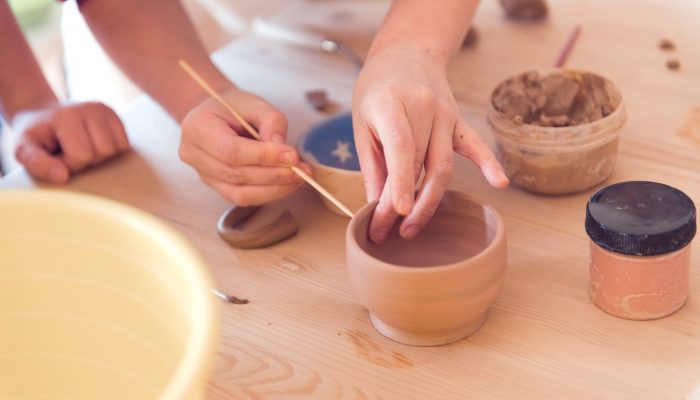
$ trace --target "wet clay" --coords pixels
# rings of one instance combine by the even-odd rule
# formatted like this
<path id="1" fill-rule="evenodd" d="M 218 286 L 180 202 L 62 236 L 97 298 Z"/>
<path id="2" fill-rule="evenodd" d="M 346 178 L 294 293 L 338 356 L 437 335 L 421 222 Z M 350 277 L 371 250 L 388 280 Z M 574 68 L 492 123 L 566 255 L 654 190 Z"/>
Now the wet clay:
<path id="1" fill-rule="evenodd" d="M 366 235 L 358 241 L 360 245 L 369 255 L 389 264 L 411 267 L 428 267 L 455 263 L 472 257 L 484 250 L 493 239 L 494 235 L 493 229 L 489 229 L 482 213 L 475 209 L 476 204 L 467 204 L 465 209 L 459 209 L 455 204 L 445 203 L 438 210 L 418 236 L 410 240 L 403 239 L 399 234 L 400 220 L 395 224 L 385 242 L 381 244 L 374 243 Z"/>
<path id="2" fill-rule="evenodd" d="M 505 12 L 507 18 L 514 20 L 527 21 L 534 21 L 542 19 L 547 16 L 548 10 L 546 2 L 543 0 L 500 0 L 500 4 Z"/>
<path id="3" fill-rule="evenodd" d="M 492 103 L 495 109 L 505 114 L 517 124 L 529 124 L 547 127 L 555 127 L 574 126 L 599 120 L 612 113 L 620 105 L 620 97 L 615 95 L 613 87 L 603 78 L 594 74 L 575 71 L 564 70 L 548 74 L 542 75 L 536 71 L 527 72 L 507 80 L 500 84 L 494 91 L 492 95 Z"/>

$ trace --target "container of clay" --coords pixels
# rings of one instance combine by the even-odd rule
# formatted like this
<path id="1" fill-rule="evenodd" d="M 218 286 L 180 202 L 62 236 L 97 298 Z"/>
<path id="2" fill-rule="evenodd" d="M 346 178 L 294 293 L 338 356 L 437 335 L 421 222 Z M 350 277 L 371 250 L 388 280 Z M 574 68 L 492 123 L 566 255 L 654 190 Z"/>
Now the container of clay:
<path id="1" fill-rule="evenodd" d="M 495 209 L 460 192 L 448 191 L 440 203 L 434 216 L 417 237 L 407 241 L 398 235 L 398 222 L 383 244 L 375 244 L 368 237 L 369 222 L 377 203 L 373 202 L 360 209 L 351 220 L 346 235 L 346 253 L 348 270 L 353 289 L 360 301 L 369 311 L 371 321 L 377 330 L 385 336 L 401 343 L 418 346 L 442 345 L 462 339 L 479 329 L 486 320 L 488 311 L 500 290 L 505 277 L 507 262 L 506 234 L 503 220 Z"/>
<path id="2" fill-rule="evenodd" d="M 663 184 L 652 182 L 623 182 L 606 187 L 591 197 L 587 205 L 585 228 L 591 240 L 590 295 L 593 302 L 601 309 L 613 315 L 626 319 L 645 320 L 664 317 L 680 309 L 688 298 L 689 286 L 691 242 L 696 232 L 696 209 L 691 199 L 681 191 Z"/>
<path id="3" fill-rule="evenodd" d="M 357 152 L 355 148 L 352 123 L 352 115 L 348 113 L 343 113 L 326 120 L 312 127 L 309 131 L 302 135 L 297 145 L 298 150 L 303 160 L 311 166 L 313 178 L 323 187 L 349 208 L 354 213 L 367 203 Z M 322 201 L 327 208 L 338 215 L 345 216 L 343 212 L 325 197 L 321 196 Z"/>
<path id="4" fill-rule="evenodd" d="M 169 399 L 200 400 L 205 398 L 205 390 L 216 347 L 218 327 L 218 304 L 210 291 L 212 284 L 208 269 L 197 252 L 180 234 L 150 214 L 116 202 L 82 194 L 44 190 L 0 192 L 0 360 L 0 399 Z"/>
<path id="5" fill-rule="evenodd" d="M 491 107 L 487 117 L 494 133 L 497 156 L 503 165 L 506 173 L 512 183 L 524 189 L 537 193 L 554 195 L 576 193 L 589 189 L 606 180 L 612 173 L 616 160 L 620 132 L 627 116 L 620 91 L 610 80 L 590 72 L 562 69 L 545 71 L 531 71 L 509 78 L 497 86 L 491 97 Z"/>

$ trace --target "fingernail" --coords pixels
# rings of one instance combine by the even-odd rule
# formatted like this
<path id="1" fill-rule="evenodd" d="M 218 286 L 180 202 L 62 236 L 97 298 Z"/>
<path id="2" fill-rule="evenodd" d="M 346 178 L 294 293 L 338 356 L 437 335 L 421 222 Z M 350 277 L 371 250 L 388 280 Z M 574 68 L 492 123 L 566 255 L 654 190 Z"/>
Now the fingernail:
<path id="1" fill-rule="evenodd" d="M 418 226 L 414 224 L 410 224 L 401 230 L 401 236 L 406 239 L 412 239 L 417 235 L 419 231 L 419 227 Z"/>
<path id="2" fill-rule="evenodd" d="M 286 151 L 281 153 L 279 157 L 281 162 L 286 165 L 292 165 L 296 164 L 296 156 L 294 152 L 288 151 Z"/>
<path id="3" fill-rule="evenodd" d="M 48 176 L 49 180 L 53 182 L 61 183 L 66 181 L 68 178 L 66 169 L 59 166 L 53 166 L 49 169 Z"/>
<path id="4" fill-rule="evenodd" d="M 276 143 L 285 143 L 284 137 L 282 135 L 278 134 L 273 134 L 270 139 L 271 142 Z"/>
<path id="5" fill-rule="evenodd" d="M 412 205 L 412 197 L 408 194 L 404 194 L 400 199 L 398 206 L 398 210 L 395 210 L 401 215 L 407 215 L 410 213 Z"/>
<path id="6" fill-rule="evenodd" d="M 509 178 L 505 174 L 505 173 L 501 171 L 499 174 L 500 178 L 500 181 L 505 185 L 509 184 L 510 182 Z"/>
<path id="7" fill-rule="evenodd" d="M 386 238 L 388 234 L 388 229 L 384 228 L 380 228 L 376 229 L 372 232 L 371 239 L 376 243 L 382 243 Z"/>

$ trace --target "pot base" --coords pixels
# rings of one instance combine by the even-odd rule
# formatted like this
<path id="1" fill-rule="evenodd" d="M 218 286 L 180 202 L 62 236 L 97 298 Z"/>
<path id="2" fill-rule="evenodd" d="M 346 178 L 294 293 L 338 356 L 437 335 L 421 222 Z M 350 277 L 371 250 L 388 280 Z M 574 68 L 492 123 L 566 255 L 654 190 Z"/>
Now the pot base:
<path id="1" fill-rule="evenodd" d="M 375 328 L 383 335 L 388 338 L 400 343 L 413 346 L 436 346 L 445 345 L 462 339 L 474 333 L 483 325 L 487 318 L 488 311 L 476 321 L 463 326 L 458 329 L 446 332 L 442 332 L 426 334 L 421 334 L 400 329 L 385 323 L 370 313 L 370 319 Z"/>

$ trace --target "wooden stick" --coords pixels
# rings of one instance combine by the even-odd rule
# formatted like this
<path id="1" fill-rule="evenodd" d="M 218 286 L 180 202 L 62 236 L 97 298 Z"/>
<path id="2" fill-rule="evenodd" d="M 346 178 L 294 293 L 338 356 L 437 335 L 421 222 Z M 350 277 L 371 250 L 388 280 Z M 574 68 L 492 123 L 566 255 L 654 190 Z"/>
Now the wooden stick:
<path id="1" fill-rule="evenodd" d="M 180 59 L 179 65 L 186 72 L 213 98 L 226 108 L 251 136 L 257 140 L 261 140 L 257 131 L 234 109 L 232 105 L 214 90 L 200 75 L 196 73 L 186 61 Z M 353 212 L 324 188 L 317 182 L 302 170 L 295 166 L 288 167 L 315 189 L 351 218 L 354 216 Z"/>
<path id="2" fill-rule="evenodd" d="M 564 66 L 581 32 L 581 25 L 576 25 L 569 36 L 556 61 L 554 67 L 560 68 Z"/>

